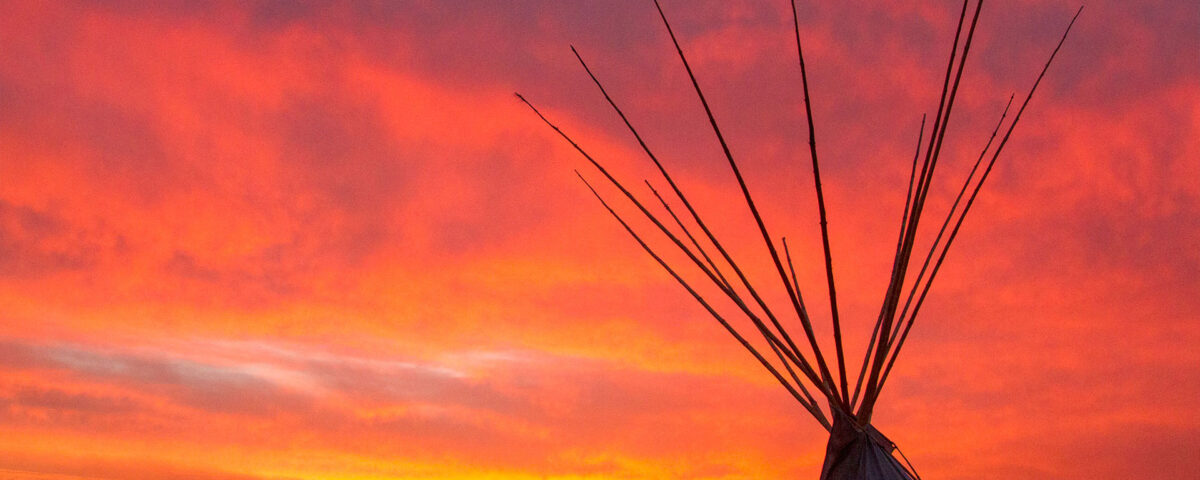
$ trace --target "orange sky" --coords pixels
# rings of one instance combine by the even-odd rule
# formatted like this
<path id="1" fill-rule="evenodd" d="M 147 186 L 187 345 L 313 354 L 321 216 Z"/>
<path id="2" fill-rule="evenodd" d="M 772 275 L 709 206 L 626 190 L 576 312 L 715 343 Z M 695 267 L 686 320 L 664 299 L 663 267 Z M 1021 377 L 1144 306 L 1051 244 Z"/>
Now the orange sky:
<path id="1" fill-rule="evenodd" d="M 575 44 L 755 277 L 772 273 L 703 115 L 650 2 L 416 1 L 337 6 L 172 2 L 3 2 L 0 13 L 0 479 L 658 479 L 816 478 L 826 439 L 820 427 L 632 242 L 573 177 L 586 164 L 510 94 L 518 89 L 632 184 L 653 171 L 567 49 Z M 1200 143 L 1200 8 L 1191 1 L 1130 2 L 1090 1 L 968 219 L 875 414 L 875 424 L 899 444 L 926 478 L 1184 479 L 1200 469 L 1200 296 Z M 848 357 L 859 359 L 883 290 L 920 113 L 932 113 L 957 10 L 953 2 L 903 2 L 887 7 L 865 2 L 800 4 Z M 820 248 L 787 2 L 663 2 L 773 231 L 790 236 L 815 316 L 826 318 Z M 926 218 L 941 216 L 1010 93 L 1025 93 L 1078 3 L 1021 1 L 986 5 Z"/>

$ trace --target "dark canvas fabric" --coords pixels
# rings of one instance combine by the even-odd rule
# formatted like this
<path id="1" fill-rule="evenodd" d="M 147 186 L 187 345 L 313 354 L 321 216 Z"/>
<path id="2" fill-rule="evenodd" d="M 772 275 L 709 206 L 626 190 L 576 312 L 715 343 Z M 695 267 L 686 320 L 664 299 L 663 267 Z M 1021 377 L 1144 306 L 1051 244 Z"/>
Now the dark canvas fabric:
<path id="1" fill-rule="evenodd" d="M 820 479 L 825 480 L 914 480 L 913 476 L 908 472 L 892 454 L 896 446 L 872 426 L 859 426 L 854 420 L 835 412 L 835 419 L 831 433 Z"/>

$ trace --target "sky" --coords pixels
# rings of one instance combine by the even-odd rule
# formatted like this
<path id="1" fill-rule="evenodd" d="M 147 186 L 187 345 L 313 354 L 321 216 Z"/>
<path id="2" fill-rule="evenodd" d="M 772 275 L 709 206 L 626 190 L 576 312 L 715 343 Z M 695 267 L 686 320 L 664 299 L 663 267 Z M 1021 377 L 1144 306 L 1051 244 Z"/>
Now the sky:
<path id="1" fill-rule="evenodd" d="M 669 39 L 649 1 L 411 1 L 387 2 L 0 2 L 0 405 L 0 477 L 18 479 L 756 479 L 817 477 L 826 432 L 624 233 L 573 174 L 601 177 L 512 95 L 518 90 L 629 184 L 662 181 L 569 51 L 575 45 L 752 276 L 769 280 L 773 270 Z M 924 477 L 950 479 L 1072 479 L 1187 478 L 1200 468 L 1200 248 L 1200 7 L 1194 1 L 1089 1 L 970 214 L 880 400 L 873 423 L 898 444 Z M 921 113 L 933 114 L 959 7 L 955 2 L 799 2 L 848 360 L 860 358 L 884 289 Z M 788 2 L 662 0 L 772 232 L 788 236 L 821 338 L 829 338 L 822 255 Z M 1022 0 L 985 4 L 928 208 L 933 220 L 943 215 L 1009 96 L 1026 93 L 1079 3 Z"/>

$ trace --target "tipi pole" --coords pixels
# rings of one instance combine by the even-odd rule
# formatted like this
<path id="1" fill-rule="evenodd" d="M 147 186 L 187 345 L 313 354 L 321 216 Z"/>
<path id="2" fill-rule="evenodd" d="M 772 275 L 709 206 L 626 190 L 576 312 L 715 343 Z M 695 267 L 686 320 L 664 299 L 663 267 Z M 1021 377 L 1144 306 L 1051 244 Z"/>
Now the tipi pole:
<path id="1" fill-rule="evenodd" d="M 968 200 L 951 233 L 918 300 L 911 317 L 915 317 L 925 298 L 934 277 L 939 270 L 952 243 L 956 237 L 966 216 L 974 202 L 982 186 L 994 166 L 996 161 L 1010 137 L 1037 88 L 1068 35 L 1071 28 L 1082 11 L 1083 6 L 1081 6 L 1071 20 L 1055 48 L 1035 81 L 1033 86 L 1021 106 L 989 162 L 988 165 Z M 887 367 L 889 373 L 908 333 L 906 328 L 905 335 L 897 343 L 892 358 Z M 886 376 L 880 380 L 880 389 Z"/>
<path id="2" fill-rule="evenodd" d="M 897 243 L 891 275 L 894 276 L 899 267 L 900 252 L 903 247 L 906 229 L 912 201 L 917 162 L 920 156 L 926 116 L 922 115 L 918 139 L 910 169 L 910 175 Z M 874 325 L 869 343 L 865 351 L 863 360 L 850 403 L 852 409 L 856 405 L 862 384 L 867 371 L 870 359 L 882 326 L 883 312 L 881 311 Z"/>
<path id="3" fill-rule="evenodd" d="M 576 49 L 572 45 L 571 50 L 585 71 L 613 109 L 621 119 L 672 189 L 690 213 L 693 219 L 736 274 L 752 297 L 771 321 L 776 326 L 792 348 L 779 345 L 802 371 L 812 370 L 802 352 L 796 349 L 769 307 L 761 297 L 736 262 L 722 246 L 716 237 L 708 228 L 688 199 L 621 109 L 612 98 Z M 745 305 L 726 280 L 727 293 L 745 312 L 756 324 L 761 322 Z M 811 379 L 815 385 L 822 386 L 822 382 L 813 372 Z M 804 316 L 801 323 L 807 323 L 808 319 Z M 821 390 L 826 390 L 828 386 L 823 386 Z"/>
<path id="4" fill-rule="evenodd" d="M 715 284 L 722 289 L 760 330 L 769 342 L 773 342 L 782 349 L 793 362 L 798 365 L 814 385 L 824 386 L 823 391 L 827 397 L 836 398 L 836 390 L 830 390 L 828 384 L 819 379 L 805 358 L 786 348 L 781 341 L 748 307 L 734 291 L 724 289 L 718 278 L 668 229 L 630 192 L 597 161 L 563 131 L 550 121 L 531 103 L 518 93 L 517 97 L 534 111 L 544 123 L 548 125 L 594 166 L 638 208 L 643 215 L 648 219 L 662 232 Z"/>
<path id="5" fill-rule="evenodd" d="M 658 200 L 692 244 L 701 255 L 719 279 L 726 289 L 732 290 L 732 286 L 724 276 L 711 258 L 672 209 L 668 203 L 659 193 L 648 180 L 645 183 L 652 193 Z"/>
<path id="6" fill-rule="evenodd" d="M 663 268 L 699 302 L 708 313 L 712 316 L 782 384 L 803 407 L 810 412 L 827 431 L 831 430 L 831 425 L 816 405 L 808 403 L 774 367 L 714 309 L 679 275 L 657 254 L 642 239 L 603 199 L 583 176 L 576 171 L 577 175 L 604 207 L 654 260 Z"/>
<path id="7" fill-rule="evenodd" d="M 966 191 L 972 184 L 976 174 L 1005 119 L 1012 102 L 1013 96 L 1009 99 L 992 133 L 978 157 L 951 206 L 948 213 L 935 238 L 907 297 L 904 305 L 899 314 L 898 319 L 889 337 L 893 339 L 893 345 L 903 326 L 905 331 L 905 336 L 916 316 L 909 316 L 906 323 L 905 319 L 916 292 L 920 289 L 929 265 L 936 252 L 950 222 L 954 220 L 957 209 Z"/>
<path id="8" fill-rule="evenodd" d="M 982 7 L 982 0 L 977 0 L 974 14 L 963 45 L 963 51 L 953 85 L 948 90 L 944 83 L 943 92 L 944 116 L 941 104 L 932 132 L 914 204 L 907 235 L 906 244 L 903 250 L 898 275 L 893 278 L 893 288 L 886 302 L 884 323 L 881 329 L 881 338 L 876 348 L 876 352 L 863 400 L 858 413 L 858 418 L 861 423 L 869 423 L 875 400 L 879 375 L 892 341 L 888 336 L 890 332 L 912 249 L 915 243 L 915 235 L 940 151 L 941 141 L 947 128 L 963 70 Z M 957 52 L 957 42 L 968 2 L 964 1 L 963 14 L 960 18 L 955 40 L 955 52 Z M 948 69 L 945 80 L 949 81 L 952 69 Z M 950 66 L 953 67 L 955 54 L 952 52 Z"/>
<path id="9" fill-rule="evenodd" d="M 708 118 L 711 127 L 733 172 L 753 217 L 763 237 L 772 260 L 799 317 L 801 311 L 796 295 L 787 279 L 780 258 L 737 165 L 694 74 L 665 15 L 658 0 L 654 0 L 656 7 L 688 75 Z M 805 330 L 808 337 L 822 377 L 830 385 L 826 388 L 834 394 L 831 403 L 838 403 L 844 411 L 849 407 L 843 403 L 837 393 L 837 387 L 827 366 L 810 325 L 804 324 Z M 800 351 L 776 319 L 772 318 L 785 339 L 794 350 Z"/>
<path id="10" fill-rule="evenodd" d="M 840 378 L 842 401 L 848 411 L 850 407 L 848 386 L 836 293 L 828 231 L 826 211 L 821 181 L 815 138 L 815 130 L 809 92 L 806 69 L 801 43 L 795 0 L 791 0 L 791 4 L 797 50 L 801 72 L 803 95 L 808 131 L 808 142 L 812 164 L 814 181 L 817 200 L 829 296 L 834 340 Z"/>

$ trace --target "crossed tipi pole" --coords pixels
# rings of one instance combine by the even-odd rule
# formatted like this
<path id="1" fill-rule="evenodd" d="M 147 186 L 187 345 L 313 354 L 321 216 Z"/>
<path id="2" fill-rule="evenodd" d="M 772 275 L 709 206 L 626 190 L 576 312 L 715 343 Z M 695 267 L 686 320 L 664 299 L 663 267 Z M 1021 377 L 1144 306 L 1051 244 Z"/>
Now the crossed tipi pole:
<path id="1" fill-rule="evenodd" d="M 795 1 L 791 2 L 794 31 L 821 234 L 834 349 L 831 362 L 822 351 L 796 277 L 795 269 L 786 238 L 775 239 L 770 233 L 672 27 L 657 0 L 653 1 L 731 170 L 791 306 L 772 308 L 699 214 L 682 189 L 574 47 L 570 47 L 577 60 L 638 143 L 670 189 L 666 198 L 646 180 L 645 184 L 661 208 L 657 214 L 597 160 L 518 92 L 517 97 L 571 146 L 655 228 L 641 234 L 577 171 L 580 179 L 632 238 L 770 373 L 815 420 L 831 434 L 821 479 L 907 479 L 920 477 L 893 457 L 894 445 L 870 425 L 875 406 L 932 285 L 977 196 L 1082 9 L 1077 11 L 1013 117 L 1004 127 L 1013 100 L 1012 96 L 941 224 L 927 253 L 913 257 L 917 236 L 961 81 L 984 1 L 964 0 L 932 123 L 923 116 L 911 165 L 907 192 L 887 289 L 852 389 L 843 342 L 807 74 Z M 645 237 L 656 231 L 688 259 L 679 265 L 666 261 Z M 713 304 L 724 296 L 753 327 L 750 332 L 737 329 Z M 804 333 L 798 343 L 782 323 L 794 315 Z M 712 299 L 698 292 L 695 282 L 709 282 L 720 294 Z M 761 336 L 770 351 L 757 347 L 747 337 Z M 683 212 L 670 205 L 674 201 L 683 206 Z M 912 270 L 918 273 L 909 281 Z"/>

